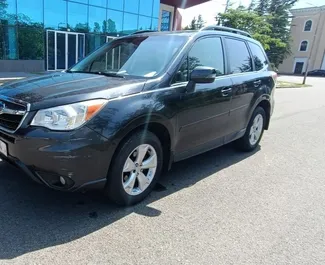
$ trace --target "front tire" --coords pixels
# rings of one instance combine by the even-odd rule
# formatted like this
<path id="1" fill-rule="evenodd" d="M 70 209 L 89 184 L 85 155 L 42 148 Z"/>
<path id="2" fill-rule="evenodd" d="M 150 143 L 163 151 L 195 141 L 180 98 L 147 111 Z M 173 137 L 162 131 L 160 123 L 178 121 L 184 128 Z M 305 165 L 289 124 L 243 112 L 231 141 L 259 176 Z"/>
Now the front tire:
<path id="1" fill-rule="evenodd" d="M 251 118 L 249 122 L 244 136 L 236 141 L 236 145 L 240 150 L 245 151 L 247 152 L 252 151 L 257 147 L 262 138 L 264 131 L 266 120 L 266 115 L 264 109 L 261 107 L 257 107 L 254 111 Z"/>
<path id="2" fill-rule="evenodd" d="M 107 183 L 105 191 L 109 198 L 116 203 L 123 206 L 127 206 L 135 204 L 143 200 L 152 190 L 157 182 L 162 170 L 163 160 L 163 152 L 160 141 L 156 135 L 148 131 L 139 131 L 130 136 L 122 145 L 117 152 L 115 158 L 112 162 L 108 177 Z"/>

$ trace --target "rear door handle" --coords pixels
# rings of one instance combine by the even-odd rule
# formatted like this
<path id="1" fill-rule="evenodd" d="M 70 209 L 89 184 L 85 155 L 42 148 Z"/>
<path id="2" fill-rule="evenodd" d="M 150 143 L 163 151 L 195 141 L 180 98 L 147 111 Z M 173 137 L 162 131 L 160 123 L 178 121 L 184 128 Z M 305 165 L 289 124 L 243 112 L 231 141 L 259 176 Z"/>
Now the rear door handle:
<path id="1" fill-rule="evenodd" d="M 225 88 L 221 90 L 222 96 L 228 96 L 230 92 L 231 93 L 232 92 L 232 88 Z"/>
<path id="2" fill-rule="evenodd" d="M 257 87 L 261 85 L 261 80 L 256 80 L 258 81 L 254 81 L 254 86 Z"/>

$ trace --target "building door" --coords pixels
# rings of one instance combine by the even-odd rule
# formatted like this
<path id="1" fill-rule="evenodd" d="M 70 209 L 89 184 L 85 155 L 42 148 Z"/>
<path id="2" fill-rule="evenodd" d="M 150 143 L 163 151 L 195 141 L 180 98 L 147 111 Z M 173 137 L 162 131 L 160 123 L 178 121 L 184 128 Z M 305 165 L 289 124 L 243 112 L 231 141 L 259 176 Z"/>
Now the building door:
<path id="1" fill-rule="evenodd" d="M 294 72 L 294 74 L 301 74 L 303 70 L 304 62 L 296 62 Z"/>
<path id="2" fill-rule="evenodd" d="M 85 53 L 85 35 L 81 33 L 75 33 L 60 31 L 56 31 L 48 30 L 46 38 L 47 38 L 47 70 L 51 71 L 52 70 L 56 71 L 57 70 L 63 70 L 67 69 L 72 66 L 83 58 Z"/>

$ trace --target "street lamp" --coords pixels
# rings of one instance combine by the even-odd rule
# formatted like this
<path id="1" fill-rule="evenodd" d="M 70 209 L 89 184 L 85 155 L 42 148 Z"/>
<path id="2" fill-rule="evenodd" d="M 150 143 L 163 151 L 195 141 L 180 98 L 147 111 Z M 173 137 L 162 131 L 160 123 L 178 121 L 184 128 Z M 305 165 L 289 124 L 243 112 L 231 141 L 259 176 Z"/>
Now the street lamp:
<path id="1" fill-rule="evenodd" d="M 318 19 L 316 27 L 314 34 L 313 39 L 310 50 L 309 55 L 307 59 L 307 62 L 306 67 L 302 84 L 304 85 L 306 82 L 307 77 L 308 73 L 308 69 L 310 62 L 313 50 L 314 44 L 316 39 L 318 28 L 320 23 L 319 23 L 321 18 L 321 14 L 322 8 L 314 5 L 310 3 L 306 3 L 310 5 L 318 8 Z"/>

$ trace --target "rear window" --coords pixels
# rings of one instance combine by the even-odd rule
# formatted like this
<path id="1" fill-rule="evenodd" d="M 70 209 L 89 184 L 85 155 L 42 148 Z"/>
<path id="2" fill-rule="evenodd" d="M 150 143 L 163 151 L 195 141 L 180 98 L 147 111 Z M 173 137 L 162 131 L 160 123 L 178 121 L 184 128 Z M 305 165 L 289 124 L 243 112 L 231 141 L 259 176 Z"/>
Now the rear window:
<path id="1" fill-rule="evenodd" d="M 253 43 L 249 42 L 249 46 L 251 50 L 253 56 L 253 60 L 255 65 L 255 70 L 257 71 L 261 70 L 267 66 L 268 64 L 268 62 L 264 52 L 263 51 L 261 47 Z"/>

